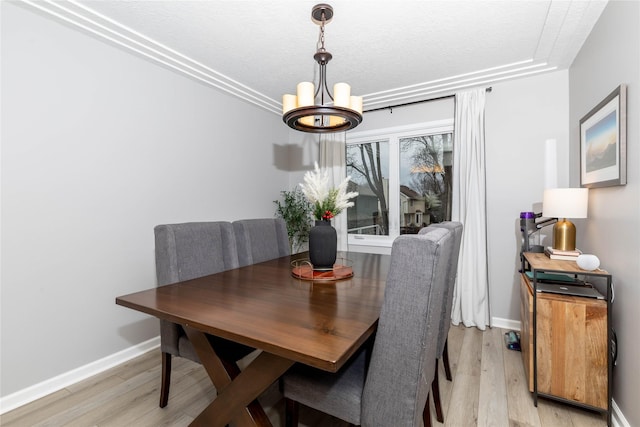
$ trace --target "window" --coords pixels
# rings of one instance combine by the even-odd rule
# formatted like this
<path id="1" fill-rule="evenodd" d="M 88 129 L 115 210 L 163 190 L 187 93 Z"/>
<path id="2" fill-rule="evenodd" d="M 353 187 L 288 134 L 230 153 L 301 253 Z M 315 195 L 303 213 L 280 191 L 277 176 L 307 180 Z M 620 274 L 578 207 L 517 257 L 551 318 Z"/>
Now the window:
<path id="1" fill-rule="evenodd" d="M 453 120 L 447 120 L 406 127 L 348 134 L 346 153 L 347 173 L 351 178 L 349 191 L 356 191 L 360 194 L 354 199 L 354 206 L 347 211 L 349 244 L 359 245 L 390 246 L 394 238 L 401 234 L 413 234 L 432 222 L 442 222 L 451 218 L 451 184 L 453 136 Z"/>

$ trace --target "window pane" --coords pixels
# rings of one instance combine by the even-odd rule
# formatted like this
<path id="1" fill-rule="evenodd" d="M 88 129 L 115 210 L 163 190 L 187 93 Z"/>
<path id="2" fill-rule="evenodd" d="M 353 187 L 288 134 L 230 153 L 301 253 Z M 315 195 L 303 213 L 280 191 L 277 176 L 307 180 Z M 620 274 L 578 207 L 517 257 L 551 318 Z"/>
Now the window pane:
<path id="1" fill-rule="evenodd" d="M 423 227 L 431 223 L 451 220 L 451 173 L 452 133 L 425 135 L 416 137 L 400 138 L 400 234 L 415 234 Z"/>
<path id="2" fill-rule="evenodd" d="M 388 206 L 389 188 L 389 142 L 384 140 L 360 144 L 347 144 L 347 173 L 351 178 L 349 191 L 356 191 L 360 194 L 353 200 L 355 206 L 347 210 L 348 234 L 389 235 L 389 210 Z"/>

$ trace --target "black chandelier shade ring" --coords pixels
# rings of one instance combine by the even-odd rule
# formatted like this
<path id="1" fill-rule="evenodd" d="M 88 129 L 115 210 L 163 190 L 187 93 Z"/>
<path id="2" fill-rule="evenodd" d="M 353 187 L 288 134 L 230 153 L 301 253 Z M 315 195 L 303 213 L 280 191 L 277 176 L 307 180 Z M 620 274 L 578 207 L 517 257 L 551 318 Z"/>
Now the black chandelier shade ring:
<path id="1" fill-rule="evenodd" d="M 290 110 L 283 115 L 283 121 L 290 127 L 298 131 L 316 133 L 328 133 L 344 131 L 352 129 L 359 125 L 362 121 L 363 116 L 356 111 L 348 108 L 333 106 L 306 106 Z M 339 124 L 332 126 L 328 125 L 320 127 L 306 125 L 299 120 L 309 116 L 338 116 L 345 120 Z"/>

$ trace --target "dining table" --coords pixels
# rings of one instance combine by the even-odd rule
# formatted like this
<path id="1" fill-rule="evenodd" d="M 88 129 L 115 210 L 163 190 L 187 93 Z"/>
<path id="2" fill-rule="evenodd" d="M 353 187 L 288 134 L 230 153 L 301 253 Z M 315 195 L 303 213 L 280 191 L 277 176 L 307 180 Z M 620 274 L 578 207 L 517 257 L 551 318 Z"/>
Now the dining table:
<path id="1" fill-rule="evenodd" d="M 217 392 L 217 397 L 192 421 L 191 426 L 224 426 L 232 422 L 238 426 L 272 425 L 256 399 L 295 363 L 305 364 L 328 372 L 337 372 L 375 332 L 383 301 L 385 284 L 391 259 L 389 255 L 366 253 L 340 252 L 333 270 L 314 272 L 307 260 L 307 253 L 291 255 L 190 280 L 158 287 L 117 297 L 116 304 L 182 325 Z M 260 350 L 258 354 L 242 371 L 237 371 L 218 356 L 208 335 L 220 337 Z"/>

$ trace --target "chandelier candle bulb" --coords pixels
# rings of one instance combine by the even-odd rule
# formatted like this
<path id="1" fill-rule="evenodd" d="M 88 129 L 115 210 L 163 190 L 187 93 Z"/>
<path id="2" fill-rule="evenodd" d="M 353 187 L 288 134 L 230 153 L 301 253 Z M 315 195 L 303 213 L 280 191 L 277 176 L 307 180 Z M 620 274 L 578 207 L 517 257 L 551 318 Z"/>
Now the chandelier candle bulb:
<path id="1" fill-rule="evenodd" d="M 342 107 L 349 108 L 350 102 L 350 86 L 345 83 L 336 83 L 334 86 L 334 105 L 338 107 Z"/>
<path id="2" fill-rule="evenodd" d="M 297 107 L 297 99 L 296 95 L 289 94 L 285 94 L 284 96 L 283 94 L 283 114 Z"/>
<path id="3" fill-rule="evenodd" d="M 363 98 L 360 96 L 350 96 L 350 107 L 351 109 L 356 111 L 361 114 L 362 114 L 363 110 Z"/>
<path id="4" fill-rule="evenodd" d="M 297 107 L 310 106 L 314 106 L 314 84 L 310 82 L 302 82 L 297 85 Z"/>

